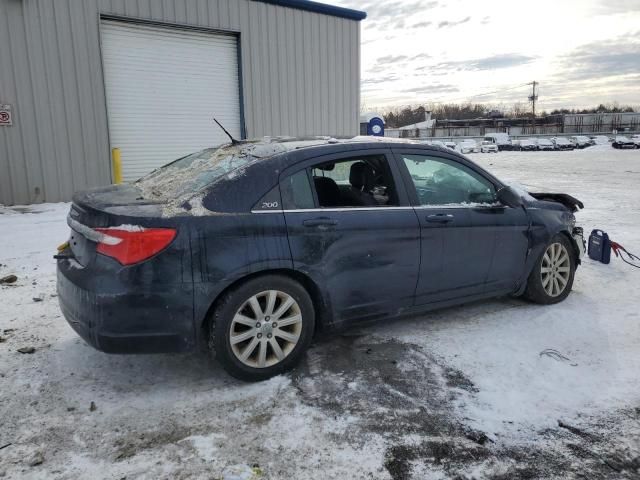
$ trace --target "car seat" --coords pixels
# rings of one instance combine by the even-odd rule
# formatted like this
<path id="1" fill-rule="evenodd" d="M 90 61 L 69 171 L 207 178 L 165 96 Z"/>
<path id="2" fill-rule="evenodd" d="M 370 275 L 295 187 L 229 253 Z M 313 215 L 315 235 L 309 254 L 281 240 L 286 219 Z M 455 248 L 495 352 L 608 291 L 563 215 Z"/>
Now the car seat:
<path id="1" fill-rule="evenodd" d="M 321 207 L 333 207 L 341 205 L 341 196 L 339 187 L 334 180 L 328 177 L 314 176 L 314 183 L 318 198 L 318 201 Z"/>
<path id="2" fill-rule="evenodd" d="M 371 166 L 364 162 L 360 161 L 352 164 L 350 168 L 349 182 L 350 186 L 342 192 L 345 204 L 351 206 L 374 206 L 378 205 L 373 196 L 370 192 L 373 188 L 375 174 Z"/>

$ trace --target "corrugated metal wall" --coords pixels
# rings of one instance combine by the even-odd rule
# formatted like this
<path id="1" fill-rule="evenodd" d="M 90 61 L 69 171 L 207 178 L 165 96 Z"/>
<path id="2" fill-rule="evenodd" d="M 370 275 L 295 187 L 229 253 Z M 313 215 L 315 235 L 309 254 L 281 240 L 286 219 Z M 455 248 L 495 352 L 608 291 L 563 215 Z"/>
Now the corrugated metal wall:
<path id="1" fill-rule="evenodd" d="M 593 133 L 606 132 L 610 133 L 614 130 L 622 130 L 626 128 L 632 131 L 638 131 L 640 128 L 640 113 L 599 113 L 594 114 L 566 114 L 563 116 L 564 122 L 564 131 L 567 133 Z"/>
<path id="2" fill-rule="evenodd" d="M 271 135 L 356 135 L 358 131 L 360 69 L 360 22 L 331 16 L 246 0 L 0 0 L 0 102 L 13 105 L 14 126 L 0 128 L 0 204 L 67 201 L 75 190 L 111 183 L 111 175 L 107 119 L 99 38 L 100 15 L 111 15 L 240 32 L 245 123 L 248 137 Z"/>

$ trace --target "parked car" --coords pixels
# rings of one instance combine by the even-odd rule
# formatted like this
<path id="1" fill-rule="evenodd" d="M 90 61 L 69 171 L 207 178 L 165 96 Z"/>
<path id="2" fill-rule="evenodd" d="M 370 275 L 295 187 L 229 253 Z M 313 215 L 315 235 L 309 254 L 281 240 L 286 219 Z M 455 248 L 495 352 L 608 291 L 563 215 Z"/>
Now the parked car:
<path id="1" fill-rule="evenodd" d="M 481 144 L 480 149 L 482 153 L 498 153 L 499 150 L 497 145 L 494 143 L 483 140 Z"/>
<path id="2" fill-rule="evenodd" d="M 537 140 L 537 149 L 542 151 L 543 150 L 555 150 L 556 148 L 554 144 L 551 140 L 545 138 L 541 138 Z"/>
<path id="3" fill-rule="evenodd" d="M 530 139 L 523 139 L 519 141 L 520 145 L 520 150 L 525 151 L 534 151 L 538 149 L 536 144 L 534 140 Z"/>
<path id="4" fill-rule="evenodd" d="M 591 137 L 591 140 L 595 146 L 595 144 L 600 145 L 606 145 L 610 143 L 611 143 L 611 139 L 607 136 L 603 135 L 599 135 Z"/>
<path id="5" fill-rule="evenodd" d="M 363 320 L 386 319 L 495 296 L 518 295 L 542 304 L 558 303 L 568 297 L 584 247 L 581 228 L 575 227 L 575 213 L 583 204 L 569 195 L 520 192 L 458 153 L 412 142 L 358 136 L 350 140 L 326 139 L 247 141 L 206 149 L 165 165 L 133 183 L 109 186 L 75 193 L 67 221 L 71 229 L 69 241 L 59 248 L 57 259 L 57 293 L 62 312 L 73 329 L 90 345 L 109 353 L 186 352 L 201 343 L 210 347 L 222 366 L 232 375 L 245 380 L 262 380 L 296 366 L 317 332 L 331 331 Z"/>
<path id="6" fill-rule="evenodd" d="M 449 148 L 450 149 L 455 150 L 456 146 L 457 146 L 456 142 L 452 141 L 445 141 L 444 143 L 445 147 Z"/>
<path id="7" fill-rule="evenodd" d="M 457 151 L 463 154 L 476 153 L 480 153 L 480 148 L 475 140 L 466 139 L 460 142 L 456 147 L 456 151 Z"/>
<path id="8" fill-rule="evenodd" d="M 554 145 L 557 150 L 573 150 L 575 147 L 573 143 L 569 141 L 570 140 L 565 137 L 553 137 L 552 141 Z"/>
<path id="9" fill-rule="evenodd" d="M 625 136 L 616 136 L 612 144 L 613 148 L 620 149 L 629 149 L 636 148 L 636 145 L 633 140 Z"/>
<path id="10" fill-rule="evenodd" d="M 505 150 L 511 150 L 511 143 L 509 135 L 510 134 L 504 133 L 497 132 L 499 133 L 491 133 L 485 134 L 483 141 L 487 141 L 493 143 L 497 145 L 500 151 Z"/>
<path id="11" fill-rule="evenodd" d="M 520 140 L 517 140 L 513 139 L 515 140 L 510 140 L 509 145 L 504 147 L 503 150 L 512 151 L 519 151 L 521 150 L 520 145 Z"/>
<path id="12" fill-rule="evenodd" d="M 591 141 L 589 137 L 585 136 L 577 135 L 579 136 L 572 136 L 569 140 L 574 144 L 575 148 L 583 149 L 592 145 Z"/>
<path id="13" fill-rule="evenodd" d="M 640 148 L 640 135 L 634 135 L 631 139 L 634 143 L 636 148 Z"/>

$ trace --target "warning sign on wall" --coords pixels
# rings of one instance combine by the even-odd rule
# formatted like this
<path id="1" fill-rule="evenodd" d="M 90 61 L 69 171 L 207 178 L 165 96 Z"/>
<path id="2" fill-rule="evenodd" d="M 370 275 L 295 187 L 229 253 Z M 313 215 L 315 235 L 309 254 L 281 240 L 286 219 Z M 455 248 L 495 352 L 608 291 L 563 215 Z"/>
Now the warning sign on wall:
<path id="1" fill-rule="evenodd" d="M 5 104 L 0 104 L 0 126 L 11 126 L 12 124 L 12 120 L 11 105 Z"/>

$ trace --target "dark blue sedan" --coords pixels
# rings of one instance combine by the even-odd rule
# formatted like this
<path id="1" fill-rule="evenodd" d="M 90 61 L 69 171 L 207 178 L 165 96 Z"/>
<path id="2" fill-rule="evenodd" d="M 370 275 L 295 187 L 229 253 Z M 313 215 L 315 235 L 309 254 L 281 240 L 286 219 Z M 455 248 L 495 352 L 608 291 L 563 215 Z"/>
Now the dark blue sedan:
<path id="1" fill-rule="evenodd" d="M 300 360 L 315 334 L 365 320 L 386 319 L 496 296 L 516 295 L 544 304 L 558 303 L 569 295 L 583 248 L 582 230 L 575 226 L 574 212 L 583 205 L 568 195 L 556 193 L 528 193 L 511 188 L 457 152 L 429 145 L 366 137 L 344 140 L 322 138 L 235 142 L 189 155 L 158 169 L 134 183 L 76 193 L 68 219 L 72 231 L 68 242 L 58 251 L 58 290 L 61 309 L 72 328 L 93 347 L 111 353 L 184 352 L 206 343 L 229 374 L 248 380 L 262 380 L 290 369 Z"/>

